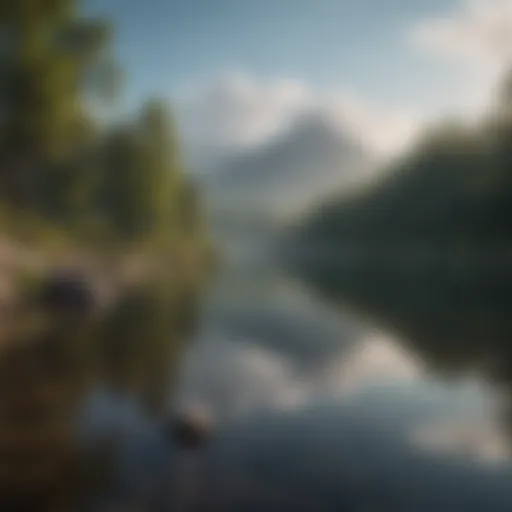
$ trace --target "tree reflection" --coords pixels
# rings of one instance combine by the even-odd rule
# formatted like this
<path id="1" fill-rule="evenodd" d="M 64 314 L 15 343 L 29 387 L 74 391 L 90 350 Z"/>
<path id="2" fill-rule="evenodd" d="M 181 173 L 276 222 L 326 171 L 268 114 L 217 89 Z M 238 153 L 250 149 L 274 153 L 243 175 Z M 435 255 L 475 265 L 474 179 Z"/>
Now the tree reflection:
<path id="1" fill-rule="evenodd" d="M 4 325 L 12 324 L 11 329 L 3 331 L 0 361 L 0 509 L 5 510 L 81 510 L 93 496 L 106 488 L 110 482 L 116 447 L 116 439 L 107 439 L 105 444 L 87 450 L 80 444 L 77 434 L 77 417 L 88 396 L 96 389 L 113 389 L 138 401 L 148 414 L 162 414 L 169 398 L 175 367 L 186 340 L 192 332 L 199 290 L 163 280 L 143 282 L 124 289 L 107 310 L 99 310 L 93 301 L 77 300 L 74 308 L 70 308 L 69 297 L 80 295 L 76 281 L 66 282 L 49 275 L 42 277 L 39 285 L 4 316 Z M 65 295 L 69 302 L 58 302 Z"/>
<path id="2" fill-rule="evenodd" d="M 506 247 L 499 250 L 473 250 L 462 259 L 455 253 L 434 251 L 424 254 L 421 262 L 410 255 L 404 258 L 404 251 L 397 247 L 393 250 L 383 247 L 381 252 L 374 253 L 374 258 L 364 262 L 359 259 L 338 261 L 334 258 L 303 266 L 300 273 L 306 280 L 332 301 L 365 317 L 371 322 L 393 333 L 432 369 L 444 376 L 479 376 L 512 397 L 512 266 L 506 263 Z M 379 258 L 385 251 L 390 257 Z M 507 420 L 512 429 L 510 416 Z"/>

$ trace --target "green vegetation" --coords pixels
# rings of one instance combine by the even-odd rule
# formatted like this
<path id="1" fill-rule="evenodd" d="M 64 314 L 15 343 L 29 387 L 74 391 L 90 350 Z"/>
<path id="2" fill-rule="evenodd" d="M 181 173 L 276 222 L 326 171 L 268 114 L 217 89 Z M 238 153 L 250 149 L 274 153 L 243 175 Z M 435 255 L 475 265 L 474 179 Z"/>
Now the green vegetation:
<path id="1" fill-rule="evenodd" d="M 447 123 L 431 130 L 408 153 L 393 161 L 375 179 L 349 195 L 337 198 L 322 205 L 303 226 L 302 234 L 306 236 L 309 244 L 327 243 L 332 245 L 352 243 L 363 244 L 378 248 L 383 245 L 425 243 L 431 247 L 477 246 L 507 242 L 512 234 L 512 177 L 511 171 L 512 155 L 512 99 L 504 86 L 503 92 L 493 111 L 473 127 L 462 123 Z"/>
<path id="2" fill-rule="evenodd" d="M 2 75 L 0 94 L 0 197 L 5 227 L 15 234 L 33 239 L 55 231 L 70 242 L 127 248 L 141 244 L 178 242 L 180 236 L 199 232 L 195 209 L 188 206 L 191 184 L 183 171 L 175 129 L 166 105 L 158 100 L 148 101 L 133 120 L 105 128 L 91 113 L 91 102 L 106 101 L 119 87 L 119 71 L 107 46 L 113 30 L 103 20 L 83 20 L 74 0 L 20 0 L 16 2 L 4 2 L 0 8 L 0 71 Z"/>
<path id="3" fill-rule="evenodd" d="M 210 248 L 197 191 L 187 175 L 179 151 L 176 129 L 165 102 L 149 100 L 132 119 L 107 126 L 92 114 L 94 102 L 109 100 L 118 93 L 119 71 L 107 46 L 113 30 L 103 20 L 84 20 L 75 0 L 17 0 L 0 2 L 0 279 L 2 286 L 0 301 L 0 378 L 2 382 L 0 416 L 0 508 L 52 510 L 56 499 L 61 510 L 76 509 L 76 485 L 87 487 L 98 472 L 97 464 L 85 476 L 86 462 L 73 432 L 76 414 L 89 392 L 98 387 L 132 395 L 148 413 L 164 413 L 172 386 L 178 356 L 194 330 L 200 294 L 210 270 Z M 69 309 L 64 302 L 74 300 L 81 306 Z M 107 441 L 107 449 L 115 449 L 115 441 Z M 46 301 L 52 288 L 52 305 Z"/>

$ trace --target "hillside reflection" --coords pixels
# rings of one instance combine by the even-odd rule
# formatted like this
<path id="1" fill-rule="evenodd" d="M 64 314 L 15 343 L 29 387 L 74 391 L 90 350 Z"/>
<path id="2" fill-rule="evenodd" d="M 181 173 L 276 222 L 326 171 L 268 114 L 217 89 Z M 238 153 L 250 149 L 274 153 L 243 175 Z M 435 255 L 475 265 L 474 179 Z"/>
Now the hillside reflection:
<path id="1" fill-rule="evenodd" d="M 388 331 L 439 377 L 460 378 L 475 377 L 489 384 L 505 397 L 505 410 L 512 407 L 512 400 L 506 396 L 512 396 L 512 268 L 509 257 L 511 248 L 475 250 L 464 253 L 451 251 L 416 252 L 398 247 L 383 246 L 366 253 L 364 260 L 353 253 L 337 257 L 335 252 L 328 257 L 304 260 L 298 264 L 300 274 L 322 294 L 338 305 L 353 310 L 373 324 Z M 512 433 L 511 418 L 505 413 L 503 418 Z"/>

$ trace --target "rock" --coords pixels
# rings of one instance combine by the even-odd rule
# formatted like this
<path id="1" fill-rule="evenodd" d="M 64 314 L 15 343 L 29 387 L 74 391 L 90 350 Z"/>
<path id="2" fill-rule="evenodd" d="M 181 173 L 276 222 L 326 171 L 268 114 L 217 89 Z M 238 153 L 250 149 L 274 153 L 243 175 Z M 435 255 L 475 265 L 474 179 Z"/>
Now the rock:
<path id="1" fill-rule="evenodd" d="M 189 409 L 177 414 L 171 419 L 170 426 L 170 432 L 174 440 L 180 448 L 188 450 L 193 450 L 201 448 L 210 438 L 213 428 L 213 420 L 210 414 L 205 409 Z"/>
<path id="2" fill-rule="evenodd" d="M 44 308 L 53 313 L 87 314 L 95 307 L 95 298 L 91 288 L 87 282 L 86 277 L 77 272 L 67 271 L 56 271 L 48 280 L 43 287 L 41 298 L 41 302 Z"/>

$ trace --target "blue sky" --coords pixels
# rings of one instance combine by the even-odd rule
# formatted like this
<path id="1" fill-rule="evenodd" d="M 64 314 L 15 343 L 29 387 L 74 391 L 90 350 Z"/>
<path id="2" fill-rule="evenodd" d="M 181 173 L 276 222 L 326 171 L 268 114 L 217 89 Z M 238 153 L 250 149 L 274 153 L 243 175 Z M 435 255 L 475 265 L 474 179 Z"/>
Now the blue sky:
<path id="1" fill-rule="evenodd" d="M 440 94 L 439 88 L 450 86 L 448 75 L 445 85 L 431 78 L 438 64 L 412 50 L 405 36 L 406 28 L 419 20 L 446 11 L 455 3 L 450 0 L 358 0 L 159 0 L 90 0 L 90 11 L 108 15 L 114 22 L 117 31 L 119 55 L 127 70 L 130 95 L 139 95 L 154 91 L 164 94 L 170 94 L 193 83 L 224 71 L 241 70 L 259 77 L 288 77 L 302 80 L 313 86 L 324 87 L 347 86 L 375 99 L 393 103 L 413 98 L 420 93 L 433 97 Z"/>
<path id="2" fill-rule="evenodd" d="M 487 97 L 498 75 L 496 41 L 512 50 L 512 38 L 507 39 L 503 34 L 512 34 L 512 0 L 162 0 L 86 0 L 87 12 L 111 18 L 116 30 L 116 51 L 126 73 L 124 106 L 135 107 L 144 97 L 155 94 L 171 99 L 179 108 L 185 95 L 200 86 L 208 92 L 208 84 L 234 73 L 243 75 L 250 81 L 245 85 L 256 102 L 251 106 L 247 91 L 240 93 L 239 83 L 234 93 L 244 96 L 226 106 L 230 119 L 215 117 L 209 120 L 211 136 L 216 137 L 216 125 L 228 124 L 231 132 L 240 131 L 240 115 L 265 105 L 264 96 L 268 95 L 275 102 L 283 96 L 275 84 L 287 79 L 308 91 L 308 98 L 338 91 L 358 98 L 357 110 L 364 113 L 363 125 L 366 132 L 375 105 L 386 110 L 390 122 L 395 122 L 405 112 L 413 112 L 416 117 L 438 116 L 454 108 L 473 106 Z M 386 136 L 385 115 L 380 111 L 378 130 Z M 202 112 L 195 112 L 196 127 L 201 121 Z M 234 92 L 230 83 L 221 98 Z M 211 114 L 211 105 L 203 115 Z M 233 115 L 238 124 L 232 125 Z M 360 106 L 367 101 L 368 108 Z M 349 105 L 352 116 L 355 110 Z"/>

